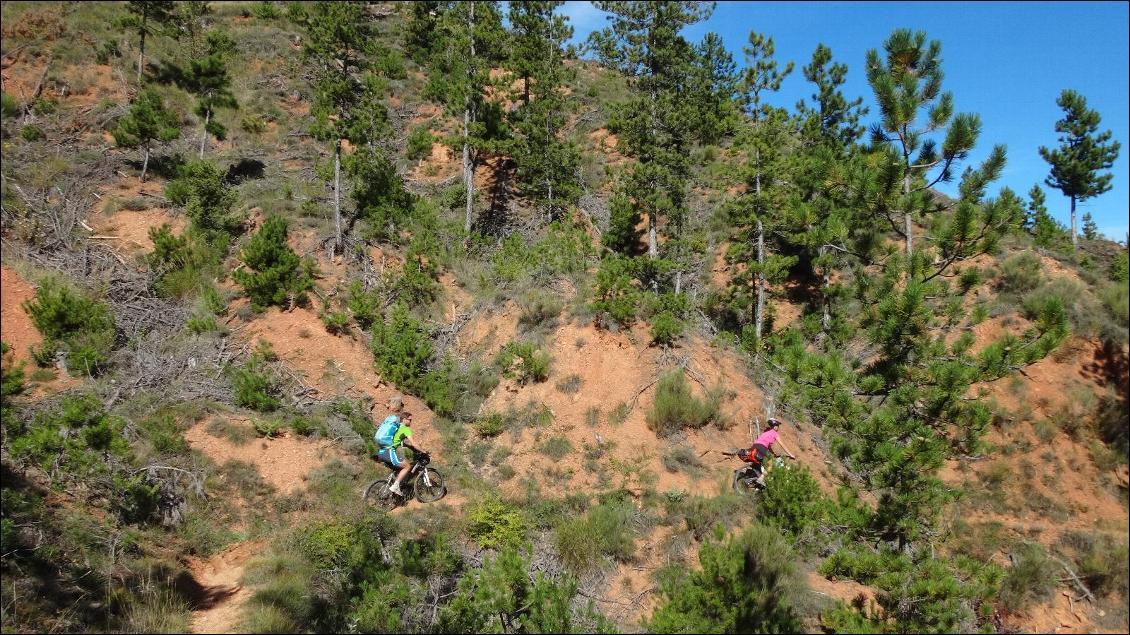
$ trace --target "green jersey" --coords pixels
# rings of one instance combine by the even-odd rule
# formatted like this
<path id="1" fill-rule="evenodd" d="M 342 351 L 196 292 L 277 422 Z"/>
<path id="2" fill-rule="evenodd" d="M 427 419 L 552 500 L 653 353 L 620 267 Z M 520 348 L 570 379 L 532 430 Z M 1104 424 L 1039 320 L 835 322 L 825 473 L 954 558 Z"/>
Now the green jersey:
<path id="1" fill-rule="evenodd" d="M 393 437 L 392 448 L 398 448 L 402 446 L 406 438 L 410 438 L 412 434 L 411 429 L 405 424 L 401 424 Z"/>

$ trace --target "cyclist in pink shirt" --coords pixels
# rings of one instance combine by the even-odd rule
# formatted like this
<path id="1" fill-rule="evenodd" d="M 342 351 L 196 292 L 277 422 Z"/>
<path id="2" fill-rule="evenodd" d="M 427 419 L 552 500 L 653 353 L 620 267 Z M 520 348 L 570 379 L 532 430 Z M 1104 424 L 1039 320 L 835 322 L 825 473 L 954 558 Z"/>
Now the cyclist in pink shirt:
<path id="1" fill-rule="evenodd" d="M 771 453 L 774 457 L 778 456 L 772 446 L 776 442 L 792 460 L 796 458 L 779 438 L 779 428 L 782 422 L 771 417 L 768 421 L 768 429 L 759 435 L 747 454 L 748 461 L 759 463 L 762 467 L 758 480 L 764 486 L 765 457 Z"/>

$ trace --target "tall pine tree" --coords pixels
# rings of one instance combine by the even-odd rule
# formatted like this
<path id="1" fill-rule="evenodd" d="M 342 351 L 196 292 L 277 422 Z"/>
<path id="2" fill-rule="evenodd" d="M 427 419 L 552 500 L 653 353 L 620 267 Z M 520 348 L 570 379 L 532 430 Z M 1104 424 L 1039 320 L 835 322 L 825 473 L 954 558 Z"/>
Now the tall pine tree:
<path id="1" fill-rule="evenodd" d="M 1063 90 L 1056 102 L 1064 112 L 1064 117 L 1056 122 L 1055 128 L 1061 135 L 1059 139 L 1060 145 L 1057 149 L 1039 148 L 1039 153 L 1051 166 L 1051 172 L 1045 182 L 1048 186 L 1058 189 L 1070 199 L 1071 237 L 1073 247 L 1077 244 L 1076 203 L 1101 195 L 1111 188 L 1112 173 L 1101 174 L 1101 171 L 1110 169 L 1119 154 L 1120 142 L 1112 140 L 1111 130 L 1096 134 L 1101 118 L 1098 112 L 1087 108 L 1086 99 L 1075 90 Z"/>

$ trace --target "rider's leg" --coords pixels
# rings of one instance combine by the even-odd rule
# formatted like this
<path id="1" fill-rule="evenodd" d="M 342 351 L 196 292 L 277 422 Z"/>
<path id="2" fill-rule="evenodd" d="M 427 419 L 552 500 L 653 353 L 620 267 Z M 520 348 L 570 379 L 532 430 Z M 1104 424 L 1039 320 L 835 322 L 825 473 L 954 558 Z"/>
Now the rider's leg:
<path id="1" fill-rule="evenodd" d="M 385 450 L 389 459 L 388 464 L 394 470 L 398 470 L 396 481 L 389 487 L 390 491 L 398 495 L 404 495 L 400 487 L 400 483 L 410 469 L 410 465 L 404 460 L 403 451 L 398 448 L 394 449 L 390 449 Z"/>

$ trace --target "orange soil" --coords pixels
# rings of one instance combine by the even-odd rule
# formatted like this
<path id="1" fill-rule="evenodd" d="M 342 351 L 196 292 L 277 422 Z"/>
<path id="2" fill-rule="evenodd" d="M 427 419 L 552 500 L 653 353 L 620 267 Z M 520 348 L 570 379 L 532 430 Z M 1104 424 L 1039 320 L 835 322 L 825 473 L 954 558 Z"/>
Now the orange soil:
<path id="1" fill-rule="evenodd" d="M 246 564 L 249 559 L 265 550 L 267 546 L 262 540 L 235 544 L 206 561 L 190 556 L 186 558 L 186 564 L 194 579 L 201 587 L 199 597 L 194 599 L 190 629 L 191 633 L 231 633 L 239 621 L 243 607 L 252 594 L 251 590 L 243 587 L 240 581 L 243 576 Z"/>
<path id="2" fill-rule="evenodd" d="M 239 460 L 255 465 L 266 482 L 272 485 L 284 495 L 302 487 L 308 475 L 321 466 L 334 455 L 332 443 L 327 440 L 310 440 L 288 436 L 268 439 L 255 439 L 241 446 L 235 444 L 225 438 L 213 436 L 206 431 L 207 424 L 199 423 L 185 432 L 185 438 L 193 448 L 199 450 L 220 466 L 230 460 Z M 250 426 L 250 421 L 236 424 Z"/>
<path id="3" fill-rule="evenodd" d="M 10 268 L 3 266 L 0 271 L 0 332 L 4 341 L 12 347 L 13 362 L 32 363 L 29 348 L 41 344 L 42 337 L 21 305 L 35 297 L 35 288 Z"/>
<path id="4" fill-rule="evenodd" d="M 109 216 L 101 214 L 91 217 L 91 225 L 95 230 L 97 236 L 110 236 L 116 239 L 111 242 L 111 247 L 127 253 L 147 253 L 153 250 L 154 245 L 148 234 L 151 228 L 158 228 L 164 224 L 169 224 L 174 234 L 182 234 L 188 223 L 183 215 L 171 215 L 166 209 L 154 208 L 140 211 L 128 210 L 120 210 Z"/>

